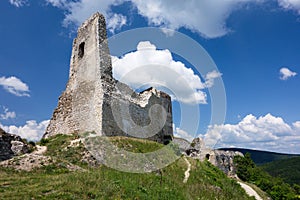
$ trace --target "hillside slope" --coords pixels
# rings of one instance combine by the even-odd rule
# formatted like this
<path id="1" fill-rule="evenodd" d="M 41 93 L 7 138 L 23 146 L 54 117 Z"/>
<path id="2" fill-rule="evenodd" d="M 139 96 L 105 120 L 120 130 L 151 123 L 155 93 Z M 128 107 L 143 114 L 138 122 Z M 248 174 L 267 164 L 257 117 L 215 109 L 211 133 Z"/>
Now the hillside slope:
<path id="1" fill-rule="evenodd" d="M 0 199 L 106 199 L 206 199 L 251 199 L 239 185 L 233 180 L 226 177 L 225 174 L 208 162 L 201 162 L 190 158 L 186 158 L 190 164 L 190 175 L 185 183 L 183 183 L 188 166 L 185 158 L 181 157 L 175 162 L 161 170 L 155 172 L 142 174 L 121 172 L 96 163 L 93 168 L 82 161 L 82 153 L 84 150 L 83 144 L 73 145 L 76 140 L 75 136 L 59 135 L 48 140 L 43 140 L 42 144 L 47 146 L 48 149 L 46 155 L 52 157 L 53 162 L 49 165 L 33 170 L 32 172 L 16 171 L 6 168 L 0 168 Z M 112 138 L 111 140 L 118 146 L 133 152 L 148 152 L 156 149 L 161 148 L 161 144 L 148 141 L 126 138 Z M 69 166 L 73 166 L 73 172 Z"/>
<path id="2" fill-rule="evenodd" d="M 296 158 L 291 158 L 287 159 L 272 161 L 274 162 L 267 163 L 261 166 L 262 168 L 263 169 L 273 176 L 282 178 L 285 182 L 292 184 L 296 184 L 300 185 L 300 157 L 294 157 Z"/>

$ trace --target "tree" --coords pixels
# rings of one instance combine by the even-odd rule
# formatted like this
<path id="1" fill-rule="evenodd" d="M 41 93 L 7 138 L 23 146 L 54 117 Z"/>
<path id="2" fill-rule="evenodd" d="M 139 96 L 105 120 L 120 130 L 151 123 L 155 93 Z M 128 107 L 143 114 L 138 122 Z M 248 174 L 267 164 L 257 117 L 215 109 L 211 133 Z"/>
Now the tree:
<path id="1" fill-rule="evenodd" d="M 235 165 L 236 163 L 237 170 L 237 174 L 240 179 L 244 181 L 250 181 L 251 178 L 255 167 L 255 164 L 251 158 L 251 157 L 250 153 L 246 153 L 244 157 L 242 156 L 236 156 L 234 159 Z"/>

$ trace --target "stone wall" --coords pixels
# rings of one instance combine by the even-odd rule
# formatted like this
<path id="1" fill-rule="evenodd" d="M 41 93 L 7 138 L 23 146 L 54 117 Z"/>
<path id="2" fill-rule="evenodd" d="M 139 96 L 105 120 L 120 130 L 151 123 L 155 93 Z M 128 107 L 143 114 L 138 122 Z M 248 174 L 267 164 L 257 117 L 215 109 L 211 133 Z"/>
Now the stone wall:
<path id="1" fill-rule="evenodd" d="M 29 148 L 28 145 L 23 142 L 20 136 L 15 135 L 6 133 L 5 131 L 0 128 L 0 161 L 7 160 L 15 156 L 17 156 L 29 152 Z"/>
<path id="2" fill-rule="evenodd" d="M 244 155 L 240 152 L 236 151 L 229 151 L 215 150 L 211 153 L 213 154 L 209 154 L 209 161 L 214 165 L 224 172 L 226 174 L 231 177 L 237 178 L 236 171 L 236 166 L 235 166 L 233 161 L 235 156 L 242 156 Z"/>
<path id="3" fill-rule="evenodd" d="M 69 134 L 89 132 L 95 132 L 99 135 L 114 136 L 126 136 L 151 139 L 165 144 L 173 138 L 171 97 L 170 96 L 153 88 L 151 88 L 141 93 L 136 93 L 126 85 L 115 80 L 112 76 L 112 64 L 107 41 L 106 26 L 104 17 L 100 14 L 96 13 L 79 28 L 77 38 L 74 39 L 71 59 L 69 80 L 65 90 L 59 99 L 58 105 L 53 114 L 52 118 L 44 136 L 46 138 L 53 135 L 59 134 Z"/>
<path id="4" fill-rule="evenodd" d="M 198 159 L 202 161 L 207 160 L 212 164 L 217 167 L 224 172 L 227 176 L 235 178 L 237 177 L 236 172 L 236 168 L 233 161 L 235 156 L 242 156 L 244 155 L 240 152 L 236 151 L 232 151 L 214 150 L 206 147 L 204 141 L 200 138 L 195 138 L 192 142 L 189 148 L 188 147 L 185 151 L 187 155 L 193 158 Z"/>
<path id="5" fill-rule="evenodd" d="M 171 140 L 173 136 L 172 131 L 172 110 L 170 97 L 165 93 L 158 91 L 154 88 L 150 88 L 141 93 L 136 93 L 129 88 L 123 88 L 128 86 L 118 83 L 118 85 L 110 95 L 105 94 L 104 97 L 102 112 L 103 112 L 102 126 L 103 134 L 107 136 L 117 136 L 119 135 L 133 137 L 149 139 L 163 143 L 166 143 Z"/>

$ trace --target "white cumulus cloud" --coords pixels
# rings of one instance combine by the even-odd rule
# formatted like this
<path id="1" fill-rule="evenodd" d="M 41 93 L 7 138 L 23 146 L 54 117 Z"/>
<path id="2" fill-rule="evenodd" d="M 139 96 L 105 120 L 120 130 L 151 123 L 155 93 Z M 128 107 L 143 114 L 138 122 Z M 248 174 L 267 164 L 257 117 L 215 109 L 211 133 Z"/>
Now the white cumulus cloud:
<path id="1" fill-rule="evenodd" d="M 1 86 L 8 92 L 17 96 L 28 96 L 29 98 L 29 89 L 28 85 L 20 80 L 19 78 L 13 76 L 11 77 L 7 77 L 9 78 L 4 77 L 0 77 L 0 86 Z"/>
<path id="2" fill-rule="evenodd" d="M 294 122 L 293 125 L 295 128 L 299 128 L 300 131 L 300 121 L 296 121 L 298 122 Z"/>
<path id="3" fill-rule="evenodd" d="M 54 6 L 55 7 L 57 7 L 63 9 L 67 9 L 68 6 L 67 5 L 72 2 L 70 2 L 67 0 L 46 0 L 46 2 Z"/>
<path id="4" fill-rule="evenodd" d="M 300 13 L 300 0 L 278 0 L 279 5 L 285 9 L 288 10 L 294 10 L 298 12 L 299 15 Z"/>
<path id="5" fill-rule="evenodd" d="M 259 0 L 211 0 L 209 1 L 205 0 L 193 1 L 171 0 L 153 0 L 149 1 L 139 0 L 132 0 L 132 1 L 138 10 L 139 14 L 147 18 L 149 23 L 158 26 L 166 28 L 174 29 L 178 29 L 184 27 L 193 31 L 197 32 L 206 37 L 211 38 L 219 37 L 225 35 L 229 30 L 226 26 L 226 20 L 234 10 L 240 8 L 248 3 L 262 2 Z"/>
<path id="6" fill-rule="evenodd" d="M 116 5 L 120 5 L 126 2 L 131 2 L 133 7 L 136 8 L 139 14 L 147 19 L 149 24 L 164 28 L 177 29 L 184 27 L 200 34 L 208 38 L 213 38 L 225 35 L 230 30 L 226 26 L 226 21 L 232 12 L 245 6 L 250 3 L 262 2 L 264 0 L 213 0 L 209 1 L 205 0 L 198 1 L 166 0 L 127 0 L 123 1 L 117 0 L 103 0 L 99 1 L 83 0 L 74 1 L 64 0 L 45 0 L 50 4 L 59 8 L 66 12 L 64 23 L 66 25 L 70 23 L 80 24 L 96 11 L 103 13 L 106 17 L 108 21 L 108 27 L 111 31 L 115 28 L 119 28 L 127 22 L 126 17 L 120 14 L 116 15 L 111 11 L 111 6 Z"/>
<path id="7" fill-rule="evenodd" d="M 182 62 L 173 60 L 171 52 L 167 49 L 163 50 L 157 50 L 155 45 L 152 44 L 148 41 L 143 41 L 138 44 L 137 51 L 129 53 L 120 58 L 112 56 L 113 74 L 116 79 L 129 85 L 134 89 L 153 87 L 162 90 L 166 92 L 170 91 L 173 99 L 184 103 L 193 104 L 206 104 L 207 96 L 203 89 L 212 87 L 215 79 L 222 75 L 216 71 L 209 72 L 205 77 L 205 82 L 203 83 L 198 75 L 196 75 L 192 69 L 186 67 Z"/>
<path id="8" fill-rule="evenodd" d="M 213 71 L 208 73 L 205 77 L 205 86 L 208 88 L 212 87 L 214 85 L 214 81 L 216 78 L 220 78 L 222 75 L 221 73 L 215 70 Z"/>
<path id="9" fill-rule="evenodd" d="M 288 80 L 288 79 L 297 75 L 297 73 L 290 70 L 290 69 L 283 67 L 285 68 L 281 68 L 280 71 L 280 79 L 283 80 Z"/>
<path id="10" fill-rule="evenodd" d="M 9 0 L 10 4 L 11 4 L 17 7 L 21 7 L 27 4 L 28 3 L 27 0 Z"/>
<path id="11" fill-rule="evenodd" d="M 78 26 L 91 16 L 93 14 L 97 12 L 103 13 L 106 18 L 107 22 L 107 27 L 110 31 L 114 32 L 114 31 L 119 29 L 126 24 L 127 20 L 126 16 L 120 14 L 112 13 L 110 7 L 116 5 L 123 3 L 119 0 L 103 0 L 99 1 L 83 0 L 76 1 L 62 0 L 44 0 L 48 3 L 65 11 L 66 12 L 64 21 L 63 22 L 64 26 L 67 26 L 71 24 Z"/>
<path id="12" fill-rule="evenodd" d="M 16 113 L 13 111 L 9 111 L 9 109 L 4 106 L 3 107 L 3 112 L 5 113 L 0 114 L 0 119 L 3 120 L 12 119 L 16 118 Z"/>
<path id="13" fill-rule="evenodd" d="M 291 125 L 287 123 L 280 117 L 276 117 L 270 114 L 264 115 L 266 116 L 256 117 L 250 114 L 245 117 L 237 124 L 232 124 L 214 125 L 209 127 L 207 132 L 205 135 L 205 141 L 208 146 L 217 148 L 222 147 L 233 147 L 248 148 L 281 152 L 300 153 L 300 121 L 296 122 Z"/>
<path id="14" fill-rule="evenodd" d="M 182 138 L 187 140 L 191 142 L 193 141 L 194 137 L 193 137 L 187 132 L 175 126 L 175 124 L 173 124 L 173 132 L 174 136 L 178 138 Z"/>
<path id="15" fill-rule="evenodd" d="M 42 137 L 49 123 L 49 120 L 46 120 L 39 123 L 34 120 L 30 120 L 29 122 L 28 120 L 24 126 L 20 126 L 18 127 L 14 125 L 6 126 L 0 124 L 0 125 L 4 131 L 5 131 L 8 133 L 15 134 L 21 136 L 21 137 L 26 139 L 29 141 L 39 141 Z"/>
<path id="16" fill-rule="evenodd" d="M 125 25 L 127 21 L 126 17 L 120 14 L 115 14 L 111 15 L 108 21 L 107 26 L 110 31 L 114 33 L 115 29 L 116 30 L 122 29 L 120 28 Z"/>
<path id="17" fill-rule="evenodd" d="M 263 3 L 268 1 L 262 0 L 198 0 L 200 1 L 192 0 L 187 1 L 179 0 L 97 0 L 93 1 L 89 0 L 44 0 L 49 4 L 63 10 L 65 13 L 64 25 L 74 24 L 78 26 L 87 19 L 94 13 L 98 11 L 104 14 L 108 23 L 108 29 L 113 32 L 127 23 L 127 17 L 131 17 L 129 12 L 125 14 L 128 16 L 118 13 L 113 13 L 111 7 L 116 5 L 120 5 L 126 2 L 130 2 L 134 8 L 136 8 L 139 14 L 147 19 L 148 23 L 162 28 L 166 28 L 178 30 L 178 29 L 183 27 L 198 33 L 207 38 L 214 38 L 223 36 L 230 32 L 230 26 L 228 29 L 226 22 L 232 12 L 246 7 L 250 4 L 254 4 L 263 6 Z M 277 0 L 279 6 L 285 10 L 294 10 L 300 14 L 300 0 Z M 29 2 L 26 0 L 9 0 L 10 3 L 18 7 L 22 6 Z"/>

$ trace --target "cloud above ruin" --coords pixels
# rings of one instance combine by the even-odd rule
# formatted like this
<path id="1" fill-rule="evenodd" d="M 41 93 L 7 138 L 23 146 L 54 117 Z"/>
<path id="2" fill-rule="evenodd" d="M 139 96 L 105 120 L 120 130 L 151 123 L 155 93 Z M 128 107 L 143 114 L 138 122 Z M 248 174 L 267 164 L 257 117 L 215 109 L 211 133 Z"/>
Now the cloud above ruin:
<path id="1" fill-rule="evenodd" d="M 249 2 L 258 2 L 254 0 L 227 0 L 201 1 L 163 0 L 154 0 L 150 1 L 136 0 L 131 0 L 137 9 L 139 14 L 147 18 L 149 24 L 165 28 L 173 29 L 177 30 L 183 27 L 193 31 L 197 32 L 203 36 L 209 38 L 214 38 L 222 36 L 228 33 L 230 29 L 226 27 L 226 20 L 230 15 L 232 11 L 239 8 Z"/>
<path id="2" fill-rule="evenodd" d="M 114 6 L 120 5 L 126 2 L 130 2 L 133 9 L 136 9 L 139 15 L 145 17 L 150 25 L 177 30 L 183 27 L 196 32 L 207 38 L 213 38 L 222 36 L 228 33 L 230 29 L 226 27 L 226 20 L 234 10 L 240 8 L 248 3 L 256 2 L 261 2 L 261 0 L 229 0 L 225 1 L 221 0 L 209 1 L 205 1 L 157 0 L 146 1 L 138 0 L 126 0 L 128 1 L 112 0 L 95 1 L 85 0 L 74 1 L 62 0 L 46 0 L 47 3 L 66 11 L 65 18 L 63 24 L 66 26 L 73 23 L 78 26 L 92 14 L 98 11 L 104 14 L 107 19 L 109 29 L 113 31 L 120 28 L 125 25 L 129 16 L 125 16 L 125 14 L 117 13 L 112 12 L 111 7 Z"/>
<path id="3" fill-rule="evenodd" d="M 232 31 L 231 28 L 227 26 L 227 20 L 234 11 L 249 7 L 249 5 L 262 6 L 269 1 L 261 0 L 229 0 L 193 1 L 171 0 L 153 0 L 149 1 L 139 0 L 127 0 L 123 1 L 117 0 L 104 0 L 100 1 L 80 0 L 75 1 L 65 0 L 45 0 L 46 3 L 62 10 L 65 12 L 65 17 L 63 23 L 66 27 L 71 24 L 78 26 L 94 13 L 98 11 L 106 16 L 108 29 L 112 32 L 119 29 L 131 21 L 127 20 L 131 18 L 130 12 L 125 13 L 114 13 L 111 7 L 130 2 L 132 10 L 136 9 L 139 15 L 143 16 L 147 20 L 149 25 L 176 30 L 181 28 L 185 28 L 197 33 L 206 38 L 215 38 L 223 36 Z M 280 8 L 287 11 L 292 10 L 300 14 L 300 3 L 296 0 L 277 0 L 277 3 Z M 29 5 L 29 1 L 25 0 L 8 0 L 11 4 L 17 7 L 21 7 L 25 5 Z"/>
<path id="4" fill-rule="evenodd" d="M 121 14 L 117 13 L 113 13 L 111 10 L 111 6 L 122 4 L 122 1 L 118 0 L 105 0 L 99 1 L 81 0 L 77 1 L 59 0 L 44 0 L 49 4 L 65 11 L 65 17 L 62 24 L 66 27 L 73 24 L 76 26 L 78 26 L 91 16 L 93 14 L 97 12 L 101 13 L 105 16 L 107 23 L 107 28 L 112 32 L 119 29 L 127 23 L 127 17 Z"/>
<path id="5" fill-rule="evenodd" d="M 127 54 L 120 58 L 112 56 L 113 74 L 116 79 L 129 85 L 134 89 L 153 87 L 167 92 L 172 96 L 173 100 L 176 100 L 180 102 L 191 104 L 207 104 L 207 94 L 202 90 L 213 87 L 215 78 L 220 78 L 222 74 L 216 71 L 212 71 L 205 75 L 204 76 L 204 81 L 202 82 L 200 77 L 194 73 L 194 72 L 191 68 L 187 68 L 184 63 L 174 60 L 171 53 L 168 49 L 160 50 L 156 49 L 156 46 L 148 41 L 143 41 L 138 44 L 136 51 Z"/>

